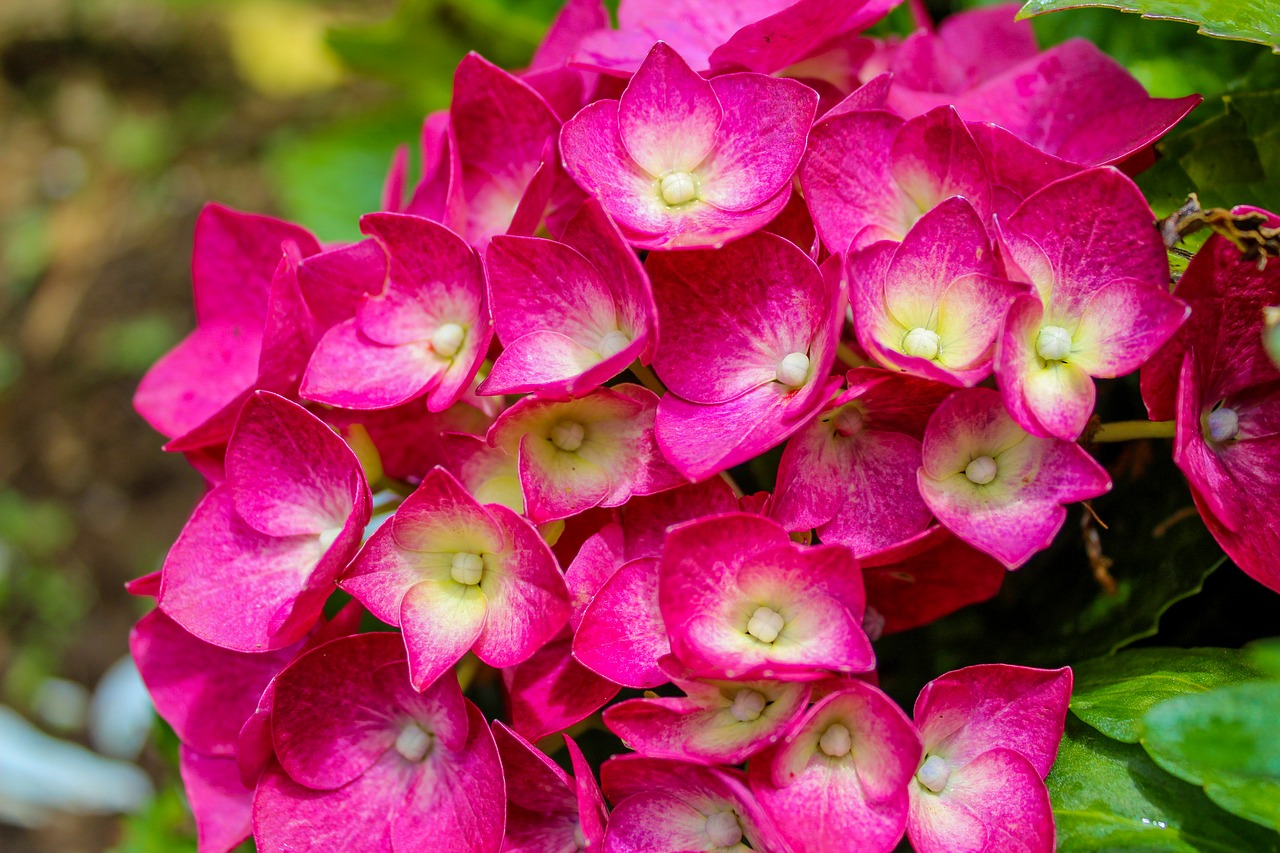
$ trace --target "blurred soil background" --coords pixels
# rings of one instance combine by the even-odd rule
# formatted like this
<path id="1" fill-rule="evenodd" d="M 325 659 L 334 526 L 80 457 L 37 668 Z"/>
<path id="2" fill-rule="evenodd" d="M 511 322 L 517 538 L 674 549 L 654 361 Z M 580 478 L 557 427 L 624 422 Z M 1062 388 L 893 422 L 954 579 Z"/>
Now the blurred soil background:
<path id="1" fill-rule="evenodd" d="M 510 68 L 523 65 L 559 4 L 556 0 L 0 0 L 0 850 L 10 853 L 195 850 L 191 824 L 177 784 L 172 736 L 152 721 L 126 663 L 128 630 L 151 604 L 123 593 L 124 581 L 157 569 L 203 488 L 199 478 L 132 410 L 131 395 L 144 370 L 193 326 L 189 269 L 193 222 L 206 200 L 301 221 L 326 242 L 354 238 L 359 214 L 376 208 L 385 171 L 397 143 L 414 143 L 424 113 L 447 105 L 453 68 L 468 48 Z M 1188 28 L 1105 13 L 1100 17 L 1064 15 L 1041 31 L 1046 43 L 1082 33 L 1123 59 L 1158 95 L 1223 90 L 1264 51 L 1207 42 Z"/>

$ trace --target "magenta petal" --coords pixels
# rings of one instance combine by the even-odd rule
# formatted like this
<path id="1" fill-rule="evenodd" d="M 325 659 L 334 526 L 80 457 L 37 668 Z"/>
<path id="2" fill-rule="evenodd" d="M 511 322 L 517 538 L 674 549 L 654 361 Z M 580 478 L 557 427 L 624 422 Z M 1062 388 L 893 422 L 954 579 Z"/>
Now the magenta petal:
<path id="1" fill-rule="evenodd" d="M 571 737 L 563 735 L 566 748 L 570 755 L 574 778 L 581 831 L 588 845 L 597 845 L 601 843 L 605 832 L 608 812 L 603 795 L 591 768 L 581 750 Z"/>
<path id="2" fill-rule="evenodd" d="M 1092 376 L 1112 378 L 1126 374 L 1138 368 L 1173 334 L 1191 312 L 1186 304 L 1168 294 L 1164 288 L 1151 286 L 1149 282 L 1118 278 L 1097 291 L 1085 305 L 1075 336 L 1075 344 L 1081 351 L 1075 361 Z"/>
<path id="3" fill-rule="evenodd" d="M 1027 853 L 1051 853 L 1055 848 L 1055 828 L 1047 787 L 1024 756 L 1011 750 L 993 749 L 979 756 L 967 765 L 952 770 L 947 786 L 939 795 L 913 783 L 908 829 L 911 843 L 919 853 L 980 853 L 991 850 L 1018 850 Z"/>
<path id="4" fill-rule="evenodd" d="M 693 71 L 673 49 L 658 41 L 643 62 L 620 99 L 618 109 L 620 139 L 633 160 L 655 178 L 674 171 L 689 172 L 699 165 L 712 149 L 722 114 L 720 103 L 710 84 Z"/>
<path id="5" fill-rule="evenodd" d="M 657 660 L 671 651 L 661 614 L 658 609 L 658 576 L 657 561 L 653 559 L 632 560 L 617 570 L 595 595 L 583 614 L 574 638 L 573 649 L 574 657 L 585 666 L 609 680 L 628 687 L 647 688 L 665 683 L 668 679 L 658 667 Z"/>
<path id="6" fill-rule="evenodd" d="M 926 685 L 917 698 L 913 714 L 925 745 L 926 754 L 939 754 L 955 767 L 963 766 L 994 747 L 1007 748 L 1025 756 L 1041 779 L 1046 777 L 1054 761 L 1062 735 L 1073 679 L 1071 668 L 1047 670 L 1001 664 L 973 666 L 947 673 Z"/>
<path id="7" fill-rule="evenodd" d="M 849 245 L 869 224 L 878 226 L 879 238 L 900 239 L 909 225 L 903 199 L 892 174 L 890 158 L 893 142 L 903 125 L 903 119 L 884 111 L 857 111 L 828 117 L 816 124 L 810 135 L 809 146 L 800 170 L 801 181 L 823 243 L 837 252 L 861 248 L 866 243 Z"/>
<path id="8" fill-rule="evenodd" d="M 942 107 L 907 122 L 892 145 L 892 173 L 903 193 L 924 213 L 946 198 L 956 195 L 966 197 L 984 222 L 991 213 L 990 183 L 984 158 L 965 125 L 952 107 Z"/>
<path id="9" fill-rule="evenodd" d="M 663 235 L 669 226 L 669 213 L 654 185 L 655 179 L 634 162 L 622 143 L 620 135 L 618 101 L 601 100 L 587 106 L 564 125 L 560 139 L 561 151 L 567 171 L 587 193 L 596 197 L 622 227 L 646 234 Z"/>
<path id="10" fill-rule="evenodd" d="M 744 25 L 711 53 L 710 62 L 712 69 L 744 67 L 754 71 L 773 73 L 819 52 L 824 44 L 840 36 L 858 32 L 882 18 L 894 5 L 890 0 L 856 0 L 850 3 L 839 0 L 802 0 L 788 4 L 764 3 L 761 18 Z"/>
<path id="11" fill-rule="evenodd" d="M 179 767 L 183 785 L 196 823 L 197 839 L 201 853 L 229 853 L 250 835 L 252 827 L 253 790 L 242 785 L 235 758 L 213 757 L 202 754 L 183 744 L 179 752 Z"/>
<path id="12" fill-rule="evenodd" d="M 540 161 L 547 141 L 554 139 L 560 125 L 559 119 L 541 96 L 523 81 L 474 53 L 469 53 L 458 65 L 454 77 L 453 98 L 450 109 L 450 122 L 457 136 L 458 149 L 466 167 L 477 168 L 493 175 L 510 175 Z"/>
<path id="13" fill-rule="evenodd" d="M 215 415 L 237 396 L 252 386 L 258 374 L 258 355 L 261 345 L 261 329 L 229 324 L 209 323 L 197 328 L 151 367 L 140 382 L 134 397 L 134 407 L 156 430 L 171 438 L 183 436 Z"/>
<path id="14" fill-rule="evenodd" d="M 572 849 L 575 845 L 574 834 L 578 827 L 577 802 L 572 782 L 558 765 L 534 746 L 500 723 L 495 721 L 493 731 L 501 759 L 503 774 L 515 784 L 507 786 L 507 817 L 503 849 L 512 853 L 539 853 Z"/>
<path id="15" fill-rule="evenodd" d="M 476 587 L 465 588 L 450 580 L 424 580 L 410 587 L 402 598 L 397 622 L 404 630 L 404 642 L 407 650 L 412 682 L 416 689 L 424 690 L 451 668 L 476 642 L 486 625 L 486 602 L 483 593 Z"/>
<path id="16" fill-rule="evenodd" d="M 348 853 L 385 853 L 392 850 L 386 798 L 401 796 L 411 783 L 411 772 L 393 750 L 388 750 L 370 770 L 337 790 L 317 790 L 300 785 L 277 765 L 267 771 L 258 783 L 253 802 L 254 839 L 258 850 L 268 853 L 282 853 L 302 849 L 342 850 Z"/>
<path id="17" fill-rule="evenodd" d="M 577 662 L 571 655 L 571 638 L 566 632 L 563 637 L 545 645 L 526 662 L 503 671 L 503 679 L 506 686 L 513 728 L 527 739 L 534 741 L 567 728 L 589 716 L 618 694 L 619 686 L 595 674 Z"/>
<path id="18" fill-rule="evenodd" d="M 376 240 L 366 239 L 355 243 L 327 250 L 303 260 L 298 269 L 299 287 L 309 308 L 322 328 L 327 329 L 355 315 L 364 295 L 375 295 L 382 290 L 386 277 L 386 254 Z"/>

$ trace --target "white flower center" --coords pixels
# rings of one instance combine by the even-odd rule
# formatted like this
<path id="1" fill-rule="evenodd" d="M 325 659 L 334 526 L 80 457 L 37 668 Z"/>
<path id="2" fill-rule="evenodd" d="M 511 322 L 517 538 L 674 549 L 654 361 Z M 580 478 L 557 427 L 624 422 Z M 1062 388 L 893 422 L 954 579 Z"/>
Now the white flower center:
<path id="1" fill-rule="evenodd" d="M 929 755 L 918 771 L 916 777 L 920 784 L 933 793 L 939 793 L 945 788 L 952 770 L 945 760 L 936 755 Z"/>
<path id="2" fill-rule="evenodd" d="M 747 627 L 747 633 L 765 643 L 773 643 L 777 638 L 785 624 L 783 617 L 777 612 L 766 606 L 759 606 L 750 617 Z"/>
<path id="3" fill-rule="evenodd" d="M 788 353 L 778 364 L 775 372 L 776 380 L 791 388 L 798 388 L 804 385 L 808 379 L 810 367 L 810 360 L 806 354 L 799 352 Z"/>
<path id="4" fill-rule="evenodd" d="M 981 456 L 972 460 L 965 468 L 965 475 L 973 484 L 984 485 L 991 483 L 997 476 L 997 464 L 991 456 Z"/>
<path id="5" fill-rule="evenodd" d="M 839 409 L 833 418 L 832 423 L 837 433 L 846 437 L 854 436 L 864 428 L 864 418 L 860 409 L 856 405 L 850 404 Z"/>
<path id="6" fill-rule="evenodd" d="M 825 730 L 819 739 L 819 747 L 823 753 L 830 757 L 838 758 L 849 754 L 852 746 L 851 734 L 847 727 L 839 723 L 834 723 Z"/>
<path id="7" fill-rule="evenodd" d="M 550 439 L 553 445 L 562 451 L 573 452 L 577 450 L 582 446 L 585 436 L 585 429 L 582 423 L 574 421 L 560 421 L 553 426 L 550 432 Z"/>
<path id="8" fill-rule="evenodd" d="M 322 550 L 327 551 L 334 543 L 344 529 L 344 525 L 339 525 L 323 530 L 319 535 L 319 543 Z"/>
<path id="9" fill-rule="evenodd" d="M 679 205 L 690 201 L 696 198 L 698 193 L 697 182 L 693 175 L 687 172 L 674 172 L 665 176 L 661 179 L 659 187 L 662 198 L 669 205 Z"/>
<path id="10" fill-rule="evenodd" d="M 736 815 L 732 810 L 710 815 L 706 820 L 705 829 L 709 841 L 716 847 L 733 847 L 741 842 L 743 835 L 742 830 Z"/>
<path id="11" fill-rule="evenodd" d="M 608 358 L 620 352 L 633 341 L 626 333 L 619 330 L 608 331 L 597 344 L 596 351 L 604 358 Z"/>
<path id="12" fill-rule="evenodd" d="M 735 719 L 740 722 L 753 722 L 759 718 L 767 704 L 767 699 L 761 692 L 748 688 L 743 688 L 738 690 L 734 697 L 730 712 Z"/>
<path id="13" fill-rule="evenodd" d="M 458 552 L 453 555 L 450 574 L 453 580 L 460 584 L 471 586 L 480 583 L 484 569 L 484 562 L 480 555 L 468 552 Z"/>
<path id="14" fill-rule="evenodd" d="M 1236 437 L 1239 431 L 1239 416 L 1235 410 L 1225 406 L 1215 410 L 1208 415 L 1206 422 L 1209 439 L 1215 442 L 1224 442 Z"/>
<path id="15" fill-rule="evenodd" d="M 932 360 L 938 356 L 940 345 L 940 337 L 936 332 L 922 327 L 916 327 L 907 332 L 902 343 L 902 350 L 907 355 Z"/>
<path id="16" fill-rule="evenodd" d="M 465 330 L 458 323 L 444 323 L 436 329 L 431 338 L 432 349 L 438 355 L 445 358 L 452 358 L 460 349 L 465 337 Z"/>
<path id="17" fill-rule="evenodd" d="M 403 757 L 409 761 L 417 762 L 423 760 L 430 751 L 434 740 L 433 736 L 415 723 L 409 723 L 399 734 L 394 745 L 395 750 Z"/>
<path id="18" fill-rule="evenodd" d="M 1072 345 L 1072 335 L 1065 329 L 1058 326 L 1045 326 L 1039 332 L 1036 341 L 1036 351 L 1038 356 L 1045 361 L 1060 361 L 1066 358 L 1070 354 Z"/>

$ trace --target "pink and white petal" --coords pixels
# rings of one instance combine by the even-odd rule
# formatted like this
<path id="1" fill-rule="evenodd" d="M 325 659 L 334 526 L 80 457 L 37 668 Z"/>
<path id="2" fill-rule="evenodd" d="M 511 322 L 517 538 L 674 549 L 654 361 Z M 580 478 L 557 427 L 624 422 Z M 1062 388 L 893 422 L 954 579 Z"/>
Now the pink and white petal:
<path id="1" fill-rule="evenodd" d="M 486 626 L 486 597 L 478 587 L 464 585 L 450 579 L 440 580 L 425 580 L 409 588 L 402 599 L 399 620 L 408 656 L 412 685 L 419 691 L 425 690 L 448 670 L 470 650 Z"/>
<path id="2" fill-rule="evenodd" d="M 412 782 L 412 770 L 394 750 L 388 749 L 374 767 L 348 784 L 335 790 L 318 790 L 300 785 L 277 765 L 268 770 L 257 785 L 253 803 L 253 826 L 256 848 L 264 853 L 282 853 L 302 849 L 342 850 L 351 853 L 385 853 L 392 849 L 388 813 L 392 798 L 399 798 Z"/>
<path id="3" fill-rule="evenodd" d="M 648 174 L 635 163 L 623 145 L 619 134 L 618 101 L 601 100 L 587 106 L 563 126 L 560 139 L 561 152 L 566 170 L 587 193 L 595 197 L 624 230 L 629 242 L 635 242 L 628 230 L 662 242 L 673 225 L 673 216 L 660 194 L 655 177 Z"/>
<path id="4" fill-rule="evenodd" d="M 229 853 L 251 835 L 254 792 L 242 784 L 235 757 L 208 756 L 195 751 L 184 743 L 179 748 L 179 766 L 183 787 L 196 823 L 197 842 L 202 853 Z"/>
<path id="5" fill-rule="evenodd" d="M 601 363 L 601 355 L 558 331 L 543 329 L 528 333 L 508 343 L 477 390 L 482 395 L 514 394 L 541 391 L 543 398 L 569 398 L 578 384 L 574 381 Z M 629 361 L 618 367 L 615 373 L 625 368 Z M 588 387 L 598 387 L 598 381 Z"/>
<path id="6" fill-rule="evenodd" d="M 571 655 L 572 636 L 566 630 L 560 637 L 547 644 L 522 664 L 503 670 L 503 677 L 513 728 L 529 741 L 536 741 L 546 736 L 566 729 L 591 715 L 616 696 L 620 687 L 582 666 Z"/>
<path id="7" fill-rule="evenodd" d="M 1118 279 L 1105 285 L 1086 303 L 1073 336 L 1071 359 L 1083 370 L 1096 377 L 1113 378 L 1129 373 L 1145 363 L 1176 331 L 1190 314 L 1190 306 L 1172 296 L 1162 287 L 1152 287 L 1150 283 L 1131 279 Z"/>
<path id="8" fill-rule="evenodd" d="M 788 181 L 770 198 L 758 206 L 744 211 L 725 210 L 704 201 L 690 202 L 688 208 L 675 211 L 668 231 L 658 239 L 643 240 L 629 235 L 630 243 L 639 248 L 662 249 L 689 248 L 704 248 L 717 249 L 732 241 L 763 229 L 785 209 L 792 192 L 792 184 Z"/>
<path id="9" fill-rule="evenodd" d="M 343 573 L 338 585 L 368 609 L 371 614 L 386 624 L 399 627 L 401 602 L 410 588 L 426 578 L 448 573 L 442 564 L 439 568 L 428 567 L 420 554 L 405 549 L 398 545 L 392 533 L 393 523 L 386 523 L 375 532 Z"/>
<path id="10" fill-rule="evenodd" d="M 1051 853 L 1055 848 L 1055 827 L 1046 786 L 1026 758 L 1011 749 L 993 749 L 981 755 L 967 765 L 953 770 L 946 788 L 937 795 L 917 784 L 912 785 L 908 832 L 913 846 L 921 853 L 979 853 L 990 850 L 1006 850 L 1021 853 Z"/>
<path id="11" fill-rule="evenodd" d="M 519 473 L 528 516 L 531 520 L 540 523 L 569 517 L 599 504 L 610 494 L 612 487 L 610 471 L 578 454 L 562 451 L 549 440 L 533 433 L 527 433 L 519 441 Z"/>
<path id="12" fill-rule="evenodd" d="M 483 628 L 473 647 L 477 656 L 492 666 L 502 668 L 523 662 L 559 632 L 567 622 L 569 613 L 568 593 L 564 579 L 547 544 L 530 524 L 505 506 L 493 505 L 488 509 L 498 521 L 508 542 L 508 548 L 491 562 L 487 560 L 480 586 L 487 601 L 487 613 Z"/>
<path id="13" fill-rule="evenodd" d="M 590 262 L 570 246 L 538 238 L 501 236 L 493 239 L 486 252 L 486 267 L 494 311 L 494 325 L 500 341 L 507 346 L 522 336 L 541 330 L 556 330 L 590 349 L 605 334 L 618 328 L 613 295 L 606 281 Z"/>
<path id="14" fill-rule="evenodd" d="M 505 547 L 502 527 L 488 510 L 480 506 L 455 477 L 444 469 L 437 467 L 428 472 L 419 486 L 398 508 L 390 523 L 397 545 L 405 550 L 431 553 L 469 551 L 476 553 L 498 553 Z"/>
<path id="15" fill-rule="evenodd" d="M 946 291 L 956 279 L 974 273 L 992 277 L 996 272 L 994 256 L 983 222 L 968 200 L 957 196 L 943 201 L 923 215 L 909 231 L 897 249 L 884 280 L 884 300 L 889 313 L 903 328 L 927 327 Z"/>
<path id="16" fill-rule="evenodd" d="M 944 199 L 958 195 L 968 199 L 981 219 L 985 221 L 991 214 L 991 187 L 984 159 L 973 138 L 953 106 L 938 108 L 907 122 L 893 142 L 891 160 L 893 178 L 922 215 Z"/>
<path id="17" fill-rule="evenodd" d="M 716 141 L 723 111 L 711 84 L 700 76 L 666 43 L 660 41 L 654 45 L 623 93 L 618 106 L 619 131 L 622 142 L 634 162 L 654 177 L 661 177 L 671 172 L 691 172 L 708 155 Z"/>
<path id="18" fill-rule="evenodd" d="M 331 328 L 322 338 L 311 358 L 298 394 L 304 399 L 349 409 L 375 409 L 390 408 L 411 400 L 439 382 L 448 363 L 433 353 L 425 343 L 412 343 L 394 346 L 379 344 L 360 331 L 356 319 L 351 319 Z"/>
<path id="19" fill-rule="evenodd" d="M 897 433 L 867 430 L 849 439 L 848 464 L 843 470 L 843 493 L 839 498 L 835 514 L 816 528 L 821 540 L 845 545 L 857 556 L 871 553 L 905 540 L 923 531 L 933 517 L 920 496 L 915 475 L 921 460 L 921 445 L 915 438 Z"/>
<path id="20" fill-rule="evenodd" d="M 272 620 L 278 611 L 296 602 L 310 583 L 324 552 L 317 535 L 270 537 L 248 526 L 235 511 L 231 493 L 225 485 L 213 489 L 198 505 L 165 560 L 158 606 L 197 638 L 221 647 L 246 652 L 260 652 L 289 645 L 302 637 L 310 623 L 300 625 L 288 635 L 272 634 Z M 318 617 L 326 594 L 317 602 L 307 602 L 312 622 Z M 334 577 L 341 565 L 332 568 Z"/>
<path id="21" fill-rule="evenodd" d="M 843 252 L 866 226 L 874 224 L 888 230 L 891 239 L 901 240 L 910 225 L 907 206 L 892 174 L 890 158 L 893 142 L 903 125 L 903 120 L 892 113 L 878 110 L 853 112 L 834 117 L 830 114 L 810 132 L 808 149 L 800 168 L 801 183 L 823 243 L 837 252 Z"/>
<path id="22" fill-rule="evenodd" d="M 977 370 L 990 361 L 1003 317 L 1014 298 L 1025 290 L 1024 286 L 1010 281 L 981 274 L 972 274 L 959 277 L 945 289 L 937 306 L 937 333 L 940 339 L 938 361 L 944 368 L 959 373 Z"/>
<path id="23" fill-rule="evenodd" d="M 714 845 L 706 831 L 708 815 L 681 797 L 657 791 L 646 791 L 629 796 L 616 805 L 607 824 L 603 848 L 618 853 L 686 853 L 693 851 L 709 851 L 718 849 L 718 845 Z"/>
<path id="24" fill-rule="evenodd" d="M 713 148 L 697 170 L 701 198 L 723 211 L 746 211 L 764 204 L 790 181 L 804 153 L 806 138 L 817 108 L 817 95 L 812 89 L 796 81 L 743 72 L 712 78 L 710 85 L 725 110 Z"/>
<path id="25" fill-rule="evenodd" d="M 1027 408 L 1046 435 L 1066 441 L 1074 441 L 1082 434 L 1094 409 L 1096 389 L 1091 376 L 1078 365 L 1070 362 L 1042 362 L 1022 377 L 1022 394 Z"/>
<path id="26" fill-rule="evenodd" d="M 982 455 L 997 455 L 1024 441 L 1027 435 L 1007 414 L 997 393 L 988 389 L 974 389 L 952 394 L 940 403 L 928 422 L 922 448 L 923 471 L 931 478 L 942 479 L 963 471 L 971 460 Z"/>
<path id="27" fill-rule="evenodd" d="M 1009 748 L 1024 756 L 1041 779 L 1047 776 L 1056 756 L 1061 739 L 1073 682 L 1073 672 L 1067 667 L 1051 670 L 1000 664 L 983 664 L 946 673 L 924 687 L 916 700 L 913 715 L 922 735 L 926 753 L 940 755 L 955 767 L 964 766 L 993 748 Z"/>
<path id="28" fill-rule="evenodd" d="M 442 853 L 491 853 L 500 849 L 506 817 L 506 786 L 499 754 L 487 722 L 476 706 L 466 699 L 467 737 L 461 748 L 443 755 L 433 756 L 417 767 L 415 777 L 401 799 L 390 798 L 391 849 L 406 851 L 421 849 L 428 838 L 430 850 Z"/>
<path id="29" fill-rule="evenodd" d="M 851 466 L 852 442 L 839 435 L 832 423 L 839 409 L 827 407 L 793 435 L 786 445 L 779 464 L 770 516 L 792 532 L 806 531 L 831 520 L 838 511 L 844 497 L 846 472 Z"/>
<path id="30" fill-rule="evenodd" d="M 153 428 L 169 438 L 184 436 L 217 414 L 238 396 L 254 386 L 258 375 L 258 364 L 263 332 L 261 324 L 207 323 L 198 327 L 151 367 L 140 382 L 133 399 L 134 407 Z"/>
<path id="31" fill-rule="evenodd" d="M 961 471 L 945 480 L 935 480 L 926 476 L 922 469 L 918 483 L 923 499 L 938 520 L 961 539 L 998 559 L 1010 570 L 1019 567 L 1037 552 L 1048 547 L 1065 520 L 1066 510 L 1054 501 L 1036 501 L 1021 497 L 1011 500 L 1006 494 L 994 494 L 972 484 Z"/>
<path id="32" fill-rule="evenodd" d="M 648 688 L 665 683 L 669 680 L 658 667 L 657 660 L 672 651 L 658 603 L 658 563 L 653 557 L 631 561 L 622 566 L 604 583 L 584 611 L 573 641 L 573 656 L 585 666 L 605 678 L 627 687 Z"/>
<path id="33" fill-rule="evenodd" d="M 1032 435 L 1045 436 L 1050 433 L 1038 420 L 1035 411 L 1027 400 L 1025 386 L 1029 377 L 1043 369 L 1045 362 L 1036 354 L 1036 344 L 1044 319 L 1043 307 L 1037 295 L 1027 294 L 1015 298 L 1005 316 L 997 343 L 994 363 L 997 382 L 1005 408 L 1018 426 Z"/>

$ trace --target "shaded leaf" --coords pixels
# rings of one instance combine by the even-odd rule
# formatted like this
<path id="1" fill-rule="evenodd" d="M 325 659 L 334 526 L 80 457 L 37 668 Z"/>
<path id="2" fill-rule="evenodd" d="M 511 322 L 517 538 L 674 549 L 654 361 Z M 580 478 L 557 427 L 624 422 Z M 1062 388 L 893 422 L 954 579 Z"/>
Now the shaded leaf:
<path id="1" fill-rule="evenodd" d="M 1151 709 L 1168 699 L 1191 693 L 1203 693 L 1224 685 L 1234 684 L 1257 678 L 1260 673 L 1248 664 L 1243 653 L 1237 650 L 1212 648 L 1187 649 L 1142 648 L 1130 650 L 1111 656 L 1083 662 L 1075 666 L 1075 684 L 1071 700 L 1071 710 L 1082 720 L 1109 737 L 1128 743 L 1137 743 L 1142 735 L 1142 717 Z"/>
<path id="2" fill-rule="evenodd" d="M 1020 18 L 1069 9 L 1105 7 L 1140 14 L 1144 17 L 1156 19 L 1170 19 L 1198 25 L 1200 33 L 1221 38 L 1255 42 L 1269 46 L 1280 53 L 1280 8 L 1271 0 L 1129 0 L 1122 2 L 1110 0 L 1029 0 L 1018 14 Z"/>
<path id="3" fill-rule="evenodd" d="M 1162 771 L 1139 746 L 1111 740 L 1069 715 L 1066 732 L 1055 764 L 1047 780 L 1058 832 L 1059 851 L 1139 850 L 1152 851 L 1235 853 L 1280 850 L 1280 837 L 1219 808 L 1199 789 Z"/>

